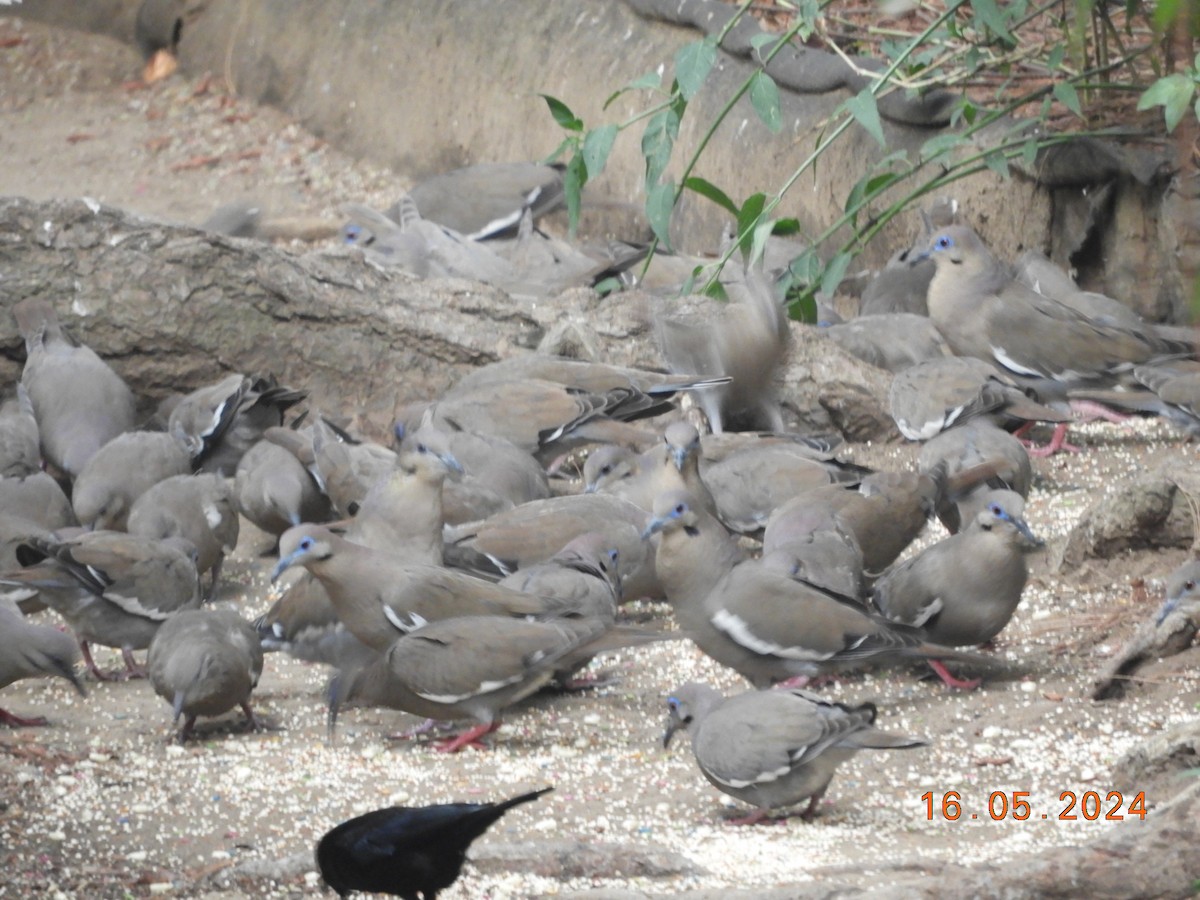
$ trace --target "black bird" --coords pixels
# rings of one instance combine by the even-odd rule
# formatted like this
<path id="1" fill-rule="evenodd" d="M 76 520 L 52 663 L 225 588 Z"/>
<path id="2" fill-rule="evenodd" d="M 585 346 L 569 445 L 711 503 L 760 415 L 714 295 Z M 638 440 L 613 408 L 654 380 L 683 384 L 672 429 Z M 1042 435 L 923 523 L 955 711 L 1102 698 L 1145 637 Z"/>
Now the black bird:
<path id="1" fill-rule="evenodd" d="M 343 898 L 355 890 L 389 894 L 411 900 L 431 900 L 457 879 L 470 844 L 512 807 L 531 801 L 552 790 L 548 787 L 496 803 L 440 804 L 417 808 L 396 806 L 375 810 L 342 823 L 323 836 L 316 847 L 316 860 L 325 882 Z"/>

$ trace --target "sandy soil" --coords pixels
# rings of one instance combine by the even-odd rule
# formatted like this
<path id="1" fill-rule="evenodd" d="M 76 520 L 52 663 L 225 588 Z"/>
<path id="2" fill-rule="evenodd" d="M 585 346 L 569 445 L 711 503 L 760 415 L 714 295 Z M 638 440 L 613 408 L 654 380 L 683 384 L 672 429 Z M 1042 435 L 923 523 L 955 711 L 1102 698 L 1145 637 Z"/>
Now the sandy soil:
<path id="1" fill-rule="evenodd" d="M 546 696 L 510 713 L 490 752 L 442 756 L 419 742 L 390 743 L 384 736 L 413 722 L 389 710 L 347 712 L 336 745 L 325 743 L 323 669 L 271 656 L 254 704 L 279 730 L 245 735 L 237 715 L 201 726 L 201 736 L 184 747 L 169 744 L 169 711 L 144 682 L 95 684 L 84 701 L 59 682 L 24 682 L 3 691 L 3 705 L 21 714 L 48 714 L 52 728 L 0 730 L 0 897 L 126 897 L 163 892 L 182 897 L 291 896 L 315 892 L 310 850 L 320 834 L 346 817 L 389 803 L 413 804 L 499 797 L 552 783 L 556 792 L 507 816 L 479 846 L 563 840 L 627 845 L 594 871 L 557 872 L 553 864 L 471 867 L 446 897 L 520 897 L 604 888 L 673 896 L 689 890 L 795 884 L 814 878 L 863 888 L 953 863 L 1012 858 L 1134 824 L 1059 820 L 1061 791 L 1139 791 L 1112 779 L 1114 761 L 1149 736 L 1196 717 L 1200 676 L 1166 666 L 1132 687 L 1126 699 L 1099 705 L 1085 698 L 1092 675 L 1161 601 L 1161 580 L 1183 560 L 1183 550 L 1142 553 L 1090 564 L 1064 577 L 1051 569 L 1055 545 L 1089 505 L 1124 479 L 1178 457 L 1195 460 L 1198 451 L 1161 425 L 1085 427 L 1077 438 L 1085 452 L 1035 463 L 1038 478 L 1026 517 L 1052 547 L 1038 557 L 1025 600 L 997 649 L 1015 673 L 971 693 L 952 693 L 916 669 L 861 674 L 827 690 L 843 701 L 876 700 L 882 726 L 927 737 L 929 749 L 860 755 L 839 772 L 818 819 L 739 830 L 720 821 L 729 803 L 698 774 L 684 740 L 668 754 L 660 748 L 666 691 L 698 677 L 737 691 L 744 685 L 680 641 L 607 657 L 599 665 L 618 674 L 619 683 L 582 696 Z M 170 219 L 198 222 L 223 201 L 255 196 L 290 214 L 332 217 L 335 204 L 350 198 L 385 205 L 403 179 L 348 160 L 277 113 L 229 98 L 212 79 L 176 77 L 152 88 L 128 88 L 139 67 L 133 51 L 107 41 L 0 18 L 0 192 L 40 198 L 83 195 Z M 271 560 L 248 541 L 228 567 L 222 595 L 251 619 L 266 608 Z M 1029 791 L 1032 819 L 992 821 L 986 805 L 991 791 Z M 880 466 L 910 466 L 914 448 L 856 446 L 846 452 L 857 461 Z M 960 791 L 966 815 L 955 823 L 927 815 L 923 792 Z M 657 849 L 682 855 L 672 874 L 638 874 L 635 852 Z M 665 618 L 667 607 L 649 606 L 638 612 Z M 1151 791 L 1146 798 L 1150 816 L 1163 797 Z M 117 655 L 100 653 L 101 665 L 116 666 Z"/>

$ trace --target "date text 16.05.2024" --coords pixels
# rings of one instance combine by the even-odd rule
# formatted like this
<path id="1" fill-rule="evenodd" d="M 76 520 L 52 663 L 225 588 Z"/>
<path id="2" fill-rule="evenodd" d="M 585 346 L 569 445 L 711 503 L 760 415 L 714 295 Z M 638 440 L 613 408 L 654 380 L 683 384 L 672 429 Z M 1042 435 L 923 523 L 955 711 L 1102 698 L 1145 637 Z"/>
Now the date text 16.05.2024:
<path id="1" fill-rule="evenodd" d="M 996 821 L 1011 819 L 1019 821 L 1056 819 L 1060 820 L 1119 821 L 1129 817 L 1146 818 L 1145 791 L 1139 791 L 1128 800 L 1119 791 L 1109 791 L 1102 796 L 1100 792 L 1089 790 L 1080 793 L 1068 790 L 1060 793 L 1058 805 L 1051 812 L 1040 812 L 1032 808 L 1029 791 L 994 791 L 989 794 L 985 805 L 979 812 L 965 809 L 959 791 L 948 791 L 936 796 L 932 791 L 922 794 L 920 799 L 926 803 L 926 820 L 932 820 L 937 815 L 948 821 L 990 819 Z"/>

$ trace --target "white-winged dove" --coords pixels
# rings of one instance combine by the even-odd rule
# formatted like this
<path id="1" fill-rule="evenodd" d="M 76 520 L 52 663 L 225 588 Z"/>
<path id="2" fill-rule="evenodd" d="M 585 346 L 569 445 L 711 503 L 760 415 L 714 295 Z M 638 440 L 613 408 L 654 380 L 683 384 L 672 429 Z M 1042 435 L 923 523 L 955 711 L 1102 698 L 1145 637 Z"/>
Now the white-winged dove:
<path id="1" fill-rule="evenodd" d="M 758 808 L 748 817 L 731 820 L 729 824 L 754 824 L 767 818 L 771 810 L 809 801 L 802 818 L 813 818 L 838 766 L 862 749 L 904 749 L 924 746 L 927 741 L 873 727 L 878 713 L 870 702 L 855 707 L 833 702 L 801 690 L 750 691 L 726 698 L 710 685 L 692 682 L 677 688 L 668 698 L 668 724 L 663 740 L 665 748 L 679 729 L 690 731 L 693 753 L 704 777 L 719 790 Z"/>
<path id="2" fill-rule="evenodd" d="M 156 693 L 172 705 L 175 724 L 182 715 L 185 719 L 176 737 L 181 744 L 190 736 L 198 716 L 219 716 L 239 705 L 251 726 L 257 729 L 260 725 L 250 706 L 250 696 L 262 673 L 263 653 L 255 630 L 233 610 L 196 609 L 179 611 L 160 627 L 149 647 L 148 664 L 149 678 Z"/>
<path id="3" fill-rule="evenodd" d="M 165 479 L 147 490 L 135 501 L 129 513 L 127 530 L 131 534 L 154 539 L 177 537 L 185 539 L 197 549 L 196 567 L 200 573 L 211 572 L 211 581 L 205 597 L 210 601 L 215 597 L 223 560 L 236 546 L 239 534 L 239 518 L 230 481 L 222 476 L 208 473 L 199 473 L 192 475 L 180 475 Z"/>
<path id="4" fill-rule="evenodd" d="M 312 424 L 312 442 L 313 466 L 321 488 L 328 497 L 335 513 L 343 517 L 354 516 L 371 486 L 391 472 L 396 467 L 396 453 L 387 447 L 367 441 L 358 441 L 317 414 Z"/>
<path id="5" fill-rule="evenodd" d="M 350 219 L 342 229 L 342 239 L 345 244 L 359 248 L 366 258 L 381 266 L 400 268 L 416 278 L 444 277 L 450 274 L 442 264 L 432 258 L 432 250 L 425 234 L 415 225 L 421 219 L 414 203 L 407 195 L 395 207 L 395 221 L 362 204 L 343 204 L 338 210 Z"/>
<path id="6" fill-rule="evenodd" d="M 564 605 L 554 598 L 536 597 L 439 566 L 408 564 L 395 560 L 392 554 L 354 544 L 322 526 L 302 525 L 286 531 L 280 540 L 280 559 L 272 574 L 274 580 L 292 566 L 303 566 L 323 584 L 342 624 L 362 642 L 377 651 L 385 651 L 397 638 L 430 622 L 457 617 L 481 615 L 502 616 L 547 615 Z"/>
<path id="7" fill-rule="evenodd" d="M 853 356 L 871 365 L 896 373 L 922 361 L 944 358 L 950 354 L 944 339 L 926 316 L 907 313 L 893 313 L 861 316 L 850 321 L 821 328 L 818 333 L 833 341 Z"/>
<path id="8" fill-rule="evenodd" d="M 561 615 L 581 616 L 614 625 L 617 605 L 621 599 L 621 576 L 619 564 L 619 551 L 596 532 L 589 532 L 571 540 L 549 560 L 520 569 L 500 581 L 500 585 L 537 596 L 556 598 L 563 605 L 556 611 Z M 589 657 L 573 660 L 570 667 L 556 668 L 555 679 L 567 689 L 595 686 L 594 680 L 573 680 L 574 673 L 591 661 Z"/>
<path id="9" fill-rule="evenodd" d="M 201 598 L 192 545 L 177 538 L 157 541 L 117 532 L 89 532 L 72 539 L 33 538 L 17 550 L 18 559 L 26 568 L 5 576 L 5 581 L 38 587 L 42 600 L 65 619 L 79 640 L 87 668 L 102 681 L 112 677 L 100 672 L 92 659 L 88 646 L 89 642 L 122 649 L 127 675 L 141 675 L 130 652 L 147 648 L 159 626 L 179 610 L 199 607 Z"/>
<path id="10" fill-rule="evenodd" d="M 270 534 L 279 535 L 289 528 L 307 521 L 324 521 L 330 514 L 329 500 L 320 490 L 312 474 L 293 452 L 270 438 L 269 428 L 267 434 L 243 455 L 237 466 L 235 492 L 240 512 L 255 525 Z"/>
<path id="11" fill-rule="evenodd" d="M 707 462 L 701 457 L 699 474 L 713 499 L 718 517 L 731 530 L 741 533 L 750 533 L 762 530 L 773 511 L 793 498 L 819 487 L 854 483 L 870 473 L 868 469 L 837 460 L 832 454 L 817 452 L 804 442 L 768 439 L 758 442 L 752 441 L 718 461 Z"/>
<path id="12" fill-rule="evenodd" d="M 619 550 L 597 532 L 587 532 L 567 542 L 562 549 L 546 561 L 521 568 L 501 580 L 498 585 L 541 597 L 552 597 L 565 602 L 562 612 L 613 622 L 621 595 L 620 561 Z"/>
<path id="13" fill-rule="evenodd" d="M 918 441 L 927 440 L 953 426 L 979 418 L 986 418 L 1001 426 L 1029 422 L 1067 422 L 1070 417 L 1030 398 L 1018 384 L 986 361 L 968 357 L 949 357 L 916 364 L 896 374 L 889 391 L 889 411 L 901 432 L 908 439 Z"/>
<path id="14" fill-rule="evenodd" d="M 700 472 L 701 438 L 695 427 L 686 421 L 676 421 L 666 427 L 661 441 L 639 455 L 624 447 L 605 445 L 592 452 L 585 463 L 583 471 L 586 493 L 602 492 L 622 497 L 650 513 L 655 498 L 666 491 L 676 489 L 687 490 L 709 512 L 715 514 L 718 508 Z"/>
<path id="15" fill-rule="evenodd" d="M 874 585 L 874 604 L 890 619 L 923 629 L 932 641 L 948 646 L 972 646 L 990 641 L 1009 623 L 1020 601 L 1028 576 L 1026 553 L 1042 546 L 1020 514 L 1023 501 L 1019 495 L 999 491 L 965 530 L 934 544 L 889 571 Z"/>
<path id="16" fill-rule="evenodd" d="M 116 437 L 98 450 L 79 473 L 72 487 L 72 505 L 80 524 L 95 530 L 126 530 L 128 515 L 134 503 L 141 494 L 164 479 L 192 472 L 191 455 L 180 438 L 173 434 L 160 432 L 130 431 Z"/>
<path id="17" fill-rule="evenodd" d="M 1171 573 L 1166 581 L 1164 602 L 1152 620 L 1143 621 L 1122 648 L 1110 658 L 1092 684 L 1092 700 L 1104 700 L 1120 697 L 1143 680 L 1137 673 L 1141 667 L 1183 653 L 1196 653 L 1196 639 L 1200 626 L 1200 560 L 1189 559 Z M 1167 663 L 1170 668 L 1177 669 L 1187 663 Z M 1158 681 L 1154 673 L 1147 673 L 1152 681 Z"/>
<path id="18" fill-rule="evenodd" d="M 1129 307 L 1119 301 L 1102 294 L 1081 290 L 1068 273 L 1064 271 L 1038 251 L 1029 249 L 1023 252 L 1016 262 L 1015 275 L 1018 280 L 1038 293 L 1069 306 L 1097 323 L 1139 328 L 1143 323 L 1140 317 Z"/>
<path id="19" fill-rule="evenodd" d="M 69 680 L 82 696 L 86 692 L 75 670 L 79 655 L 78 647 L 69 635 L 53 627 L 28 621 L 10 601 L 0 597 L 0 689 L 22 679 L 45 676 L 56 676 Z M 48 724 L 44 718 L 23 718 L 0 708 L 0 720 L 11 726 L 31 726 Z"/>
<path id="20" fill-rule="evenodd" d="M 927 252 L 937 268 L 929 289 L 929 315 L 955 353 L 987 360 L 1016 375 L 1067 382 L 1103 382 L 1110 376 L 1161 355 L 1193 352 L 1193 347 L 1160 337 L 1147 328 L 1100 322 L 1054 299 L 1041 295 L 1016 279 L 1011 268 L 996 259 L 976 233 L 966 226 L 953 226 L 934 233 Z"/>
<path id="21" fill-rule="evenodd" d="M 663 595 L 655 574 L 654 557 L 640 537 L 649 517 L 643 509 L 621 498 L 602 494 L 583 494 L 558 497 L 527 503 L 479 522 L 446 528 L 446 551 L 448 563 L 479 569 L 475 554 L 495 572 L 508 574 L 522 567 L 549 559 L 569 540 L 589 531 L 599 531 L 609 545 L 617 548 L 621 562 L 623 595 L 627 600 Z"/>
<path id="22" fill-rule="evenodd" d="M 920 630 L 892 622 L 800 578 L 794 554 L 779 549 L 759 560 L 737 561 L 738 549 L 717 521 L 691 505 L 687 493 L 669 492 L 655 501 L 655 516 L 644 534 L 662 533 L 656 556 L 659 574 L 681 627 L 707 655 L 742 674 L 757 687 L 836 672 L 879 660 L 942 656 L 944 648 L 929 644 Z"/>
<path id="23" fill-rule="evenodd" d="M 572 656 L 588 657 L 598 651 L 594 647 L 610 630 L 606 623 L 593 619 L 564 619 L 541 621 L 491 616 L 475 616 L 434 621 L 394 641 L 383 655 L 355 672 L 341 671 L 330 685 L 330 734 L 340 709 L 344 704 L 388 707 L 436 720 L 474 719 L 478 724 L 437 748 L 444 752 L 455 752 L 467 746 L 482 747 L 478 739 L 500 727 L 502 711 L 550 682 L 557 668 L 572 667 Z"/>
<path id="24" fill-rule="evenodd" d="M 32 404 L 24 385 L 17 382 L 15 396 L 7 399 L 0 406 L 0 478 L 22 478 L 39 471 L 40 463 L 39 436 L 37 423 Z"/>
<path id="25" fill-rule="evenodd" d="M 414 185 L 409 194 L 424 219 L 448 227 L 475 241 L 515 232 L 524 213 L 528 212 L 533 220 L 562 206 L 564 202 L 562 166 L 550 166 L 529 162 L 478 164 L 431 176 Z M 388 214 L 399 220 L 399 212 L 389 209 Z"/>
<path id="26" fill-rule="evenodd" d="M 79 525 L 70 502 L 59 483 L 46 473 L 38 472 L 22 478 L 0 478 L 0 508 L 3 514 L 38 524 L 48 531 Z"/>
<path id="27" fill-rule="evenodd" d="M 682 380 L 642 389 L 632 382 L 600 392 L 590 392 L 535 377 L 457 386 L 432 405 L 411 405 L 399 416 L 406 428 L 415 427 L 430 409 L 433 423 L 444 430 L 456 427 L 503 438 L 542 460 L 548 460 L 580 444 L 588 442 L 618 442 L 651 443 L 654 436 L 627 423 L 673 410 L 672 397 L 681 391 L 706 391 L 725 379 Z"/>
<path id="28" fill-rule="evenodd" d="M 1177 427 L 1192 435 L 1200 434 L 1200 361 L 1179 359 L 1163 361 L 1136 367 L 1133 373 L 1135 380 L 1154 394 L 1158 404 L 1151 409 L 1166 417 Z"/>
<path id="29" fill-rule="evenodd" d="M 444 436 L 429 426 L 423 426 L 403 440 L 393 468 L 376 482 L 365 496 L 356 516 L 345 525 L 346 541 L 390 556 L 392 562 L 439 566 L 442 562 L 443 523 L 442 488 L 447 475 L 462 471 L 455 458 L 446 451 Z M 344 626 L 323 582 L 305 570 L 256 624 L 267 649 L 280 649 L 305 660 L 324 662 L 342 668 L 369 656 L 371 651 Z"/>
<path id="30" fill-rule="evenodd" d="M 134 422 L 134 397 L 125 382 L 91 348 L 71 343 L 64 334 L 52 307 L 44 301 L 28 298 L 14 307 L 18 328 L 25 341 L 27 357 L 22 377 L 38 424 L 42 453 L 46 461 L 73 478 L 79 474 L 89 459 L 105 444 L 116 436 L 132 429 Z"/>
<path id="31" fill-rule="evenodd" d="M 969 525 L 985 504 L 984 495 L 994 489 L 1008 489 L 1027 498 L 1032 482 L 1032 468 L 1028 452 L 1018 438 L 985 420 L 974 420 L 942 432 L 924 444 L 918 457 L 918 467 L 921 472 L 930 473 L 942 466 L 950 478 L 978 466 L 986 466 L 994 472 L 983 483 L 956 492 L 947 491 L 938 503 L 937 514 L 949 531 L 954 533 Z"/>
<path id="32" fill-rule="evenodd" d="M 306 393 L 279 386 L 272 378 L 255 377 L 234 373 L 214 384 L 202 387 L 177 400 L 169 414 L 166 430 L 185 435 L 194 453 L 193 464 L 203 471 L 230 476 L 234 474 L 243 455 L 260 440 L 266 429 L 282 425 L 284 411 L 305 398 Z"/>
<path id="33" fill-rule="evenodd" d="M 764 535 L 764 553 L 806 532 L 838 526 L 852 535 L 862 551 L 865 574 L 872 578 L 883 572 L 923 530 L 946 490 L 944 471 L 921 473 L 878 471 L 864 478 L 856 490 L 837 485 L 815 488 L 779 506 L 768 521 Z"/>
<path id="34" fill-rule="evenodd" d="M 860 316 L 899 314 L 912 314 L 921 317 L 927 316 L 927 290 L 934 273 L 934 265 L 923 255 L 933 231 L 956 223 L 959 204 L 954 198 L 944 197 L 934 201 L 928 210 L 920 210 L 921 226 L 912 245 L 896 253 L 863 291 L 859 309 Z"/>

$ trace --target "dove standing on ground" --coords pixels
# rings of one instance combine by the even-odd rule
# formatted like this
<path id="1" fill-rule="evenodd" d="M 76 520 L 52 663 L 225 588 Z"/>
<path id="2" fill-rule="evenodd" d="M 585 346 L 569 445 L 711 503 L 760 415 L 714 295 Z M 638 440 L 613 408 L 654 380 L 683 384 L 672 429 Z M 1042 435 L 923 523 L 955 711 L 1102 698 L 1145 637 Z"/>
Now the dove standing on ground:
<path id="1" fill-rule="evenodd" d="M 126 666 L 126 676 L 141 675 L 130 652 L 147 648 L 159 627 L 179 610 L 199 607 L 201 600 L 198 577 L 193 560 L 194 548 L 188 543 L 175 538 L 157 541 L 117 532 L 88 532 L 72 540 L 33 538 L 17 550 L 18 560 L 27 567 L 4 577 L 6 581 L 39 588 L 41 598 L 65 619 L 78 638 L 87 668 L 100 680 L 111 679 L 97 668 L 88 649 L 89 642 L 121 649 Z"/>
<path id="2" fill-rule="evenodd" d="M 556 670 L 573 668 L 577 661 L 619 644 L 603 644 L 610 626 L 596 619 L 563 619 L 540 621 L 482 615 L 434 621 L 397 639 L 379 658 L 356 671 L 341 671 L 330 684 L 330 734 L 342 705 L 384 706 L 436 720 L 473 719 L 479 723 L 437 747 L 440 752 L 456 752 L 467 746 L 484 748 L 479 739 L 499 728 L 503 710 L 536 692 L 553 678 Z"/>
<path id="3" fill-rule="evenodd" d="M 921 227 L 912 245 L 896 253 L 863 291 L 859 311 L 860 317 L 893 314 L 912 314 L 922 317 L 928 316 L 927 290 L 934 273 L 934 265 L 923 255 L 933 231 L 956 223 L 959 204 L 954 198 L 944 197 L 934 201 L 928 211 L 920 209 Z"/>
<path id="4" fill-rule="evenodd" d="M 1161 337 L 1144 326 L 1112 324 L 1092 318 L 1052 298 L 1041 295 L 1015 278 L 1012 268 L 997 260 L 974 231 L 964 226 L 954 226 L 935 233 L 926 252 L 937 268 L 929 289 L 929 315 L 955 353 L 987 360 L 1017 376 L 1068 383 L 1104 384 L 1117 374 L 1162 355 L 1194 353 L 1194 345 Z"/>
<path id="5" fill-rule="evenodd" d="M 218 475 L 206 473 L 191 475 L 177 475 L 159 482 L 137 498 L 129 512 L 127 529 L 130 534 L 152 539 L 183 538 L 197 548 L 196 568 L 200 573 L 211 572 L 211 581 L 205 596 L 210 602 L 215 596 L 224 559 L 236 546 L 239 534 L 239 518 L 230 481 Z"/>
<path id="6" fill-rule="evenodd" d="M 355 515 L 371 486 L 392 472 L 396 465 L 396 452 L 382 445 L 352 439 L 349 434 L 335 427 L 317 413 L 312 426 L 313 468 L 323 491 L 328 497 L 335 513 L 342 518 Z"/>
<path id="7" fill-rule="evenodd" d="M 947 648 L 931 645 L 920 630 L 892 622 L 798 577 L 795 555 L 778 550 L 760 559 L 736 561 L 741 551 L 717 521 L 691 505 L 687 493 L 669 492 L 655 501 L 655 516 L 644 534 L 662 533 L 656 556 L 659 574 L 681 627 L 708 656 L 738 672 L 757 687 L 838 672 L 876 661 L 923 659 L 954 653 Z"/>
<path id="8" fill-rule="evenodd" d="M 535 597 L 440 566 L 409 564 L 397 560 L 390 551 L 380 551 L 350 542 L 320 525 L 301 525 L 286 532 L 280 539 L 280 559 L 272 574 L 273 581 L 292 566 L 303 566 L 323 584 L 342 624 L 364 644 L 382 653 L 400 637 L 434 621 L 465 616 L 534 616 L 550 614 L 563 604 L 552 598 Z"/>
<path id="9" fill-rule="evenodd" d="M 20 302 L 13 308 L 18 328 L 25 341 L 27 357 L 22 376 L 38 425 L 43 456 L 46 461 L 72 478 L 76 477 L 95 453 L 113 438 L 134 428 L 134 396 L 125 383 L 91 348 L 71 343 L 64 334 L 53 308 L 46 302 L 30 298 Z"/>
<path id="10" fill-rule="evenodd" d="M 1024 500 L 1011 491 L 997 492 L 968 528 L 929 547 L 898 565 L 874 584 L 874 602 L 883 614 L 896 621 L 922 629 L 932 641 L 951 647 L 974 646 L 994 639 L 1010 621 L 1020 601 L 1028 576 L 1026 553 L 1044 546 L 1021 516 Z M 936 660 L 929 661 L 941 677 L 946 677 Z"/>
<path id="11" fill-rule="evenodd" d="M 924 740 L 875 728 L 876 707 L 869 703 L 853 707 L 830 701 L 802 690 L 751 691 L 726 698 L 708 684 L 690 683 L 675 690 L 667 699 L 669 714 L 663 745 L 668 746 L 673 735 L 680 729 L 690 730 L 693 752 L 703 775 L 719 790 L 758 808 L 750 817 L 732 820 L 728 824 L 754 824 L 767 819 L 771 810 L 810 800 L 801 817 L 813 818 L 838 766 L 862 749 L 907 749 L 927 745 Z"/>
<path id="12" fill-rule="evenodd" d="M 534 800 L 553 789 L 548 787 L 495 803 L 469 803 L 439 804 L 417 808 L 396 806 L 375 810 L 343 822 L 325 834 L 317 844 L 316 861 L 326 884 L 344 899 L 355 891 L 385 893 L 411 900 L 432 900 L 459 877 L 469 846 L 511 808 Z"/>
<path id="13" fill-rule="evenodd" d="M 583 467 L 583 476 L 586 493 L 604 492 L 623 498 L 649 512 L 656 497 L 669 490 L 687 490 L 710 513 L 716 514 L 716 504 L 700 474 L 701 439 L 695 427 L 684 421 L 670 423 L 664 432 L 661 442 L 639 455 L 628 448 L 615 445 L 604 445 L 591 452 Z"/>
<path id="14" fill-rule="evenodd" d="M 75 641 L 67 634 L 53 627 L 28 621 L 11 602 L 0 597 L 0 689 L 27 677 L 56 676 L 69 680 L 82 697 L 87 694 L 76 672 L 76 666 L 79 660 L 79 651 Z M 0 708 L 0 722 L 17 727 L 47 725 L 45 718 L 23 718 Z"/>
<path id="15" fill-rule="evenodd" d="M 442 502 L 443 486 L 447 476 L 458 476 L 463 469 L 447 449 L 443 434 L 429 426 L 424 426 L 405 438 L 390 470 L 375 482 L 363 498 L 357 514 L 345 527 L 346 542 L 388 555 L 392 564 L 410 563 L 438 567 L 442 564 L 444 515 Z M 329 663 L 340 668 L 369 657 L 371 649 L 346 628 L 324 582 L 310 571 L 303 571 L 268 612 L 256 622 L 266 649 L 282 649 L 302 659 Z"/>
<path id="16" fill-rule="evenodd" d="M 263 653 L 255 630 L 236 613 L 230 610 L 195 609 L 178 612 L 160 627 L 149 647 L 148 660 L 149 677 L 156 693 L 172 704 L 175 722 L 185 717 L 177 738 L 183 744 L 191 734 L 198 716 L 219 716 L 236 706 L 241 707 L 251 727 L 258 729 L 260 725 L 249 704 L 249 698 L 262 673 Z"/>
<path id="17" fill-rule="evenodd" d="M 72 490 L 72 504 L 80 524 L 95 530 L 126 530 L 129 512 L 138 497 L 156 484 L 172 476 L 185 475 L 191 472 L 191 454 L 178 435 L 160 432 L 130 431 L 116 437 L 97 451 L 76 478 Z"/>

